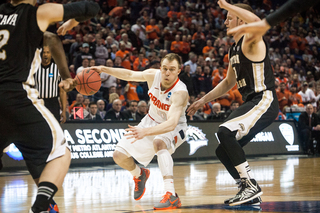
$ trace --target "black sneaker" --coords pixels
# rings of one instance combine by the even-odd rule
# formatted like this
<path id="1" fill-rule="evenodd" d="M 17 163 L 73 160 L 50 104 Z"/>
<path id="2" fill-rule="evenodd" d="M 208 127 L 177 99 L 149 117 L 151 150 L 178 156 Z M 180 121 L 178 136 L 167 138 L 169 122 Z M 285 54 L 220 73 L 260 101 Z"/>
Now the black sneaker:
<path id="1" fill-rule="evenodd" d="M 145 184 L 150 175 L 150 170 L 142 168 L 141 169 L 141 173 L 142 173 L 140 177 L 136 178 L 134 177 L 133 179 L 135 183 L 134 198 L 136 200 L 140 200 L 144 194 L 146 189 L 145 188 Z"/>
<path id="2" fill-rule="evenodd" d="M 0 151 L 0 171 L 3 167 L 2 160 L 1 159 L 3 155 L 3 151 Z"/>
<path id="3" fill-rule="evenodd" d="M 258 198 L 254 198 L 254 199 L 240 205 L 248 205 L 246 206 L 255 205 L 260 205 L 262 202 L 261 197 L 256 197 Z M 234 199 L 233 196 L 232 198 L 226 199 L 224 202 L 224 204 L 229 205 L 230 201 L 230 200 Z M 238 185 L 238 190 L 242 189 L 241 188 L 241 182 L 240 180 L 235 183 Z"/>
<path id="4" fill-rule="evenodd" d="M 254 179 L 241 178 L 240 189 L 236 196 L 230 200 L 229 201 L 229 205 L 232 206 L 239 205 L 255 199 L 262 195 L 263 193 L 261 190 L 261 189 L 257 183 Z"/>

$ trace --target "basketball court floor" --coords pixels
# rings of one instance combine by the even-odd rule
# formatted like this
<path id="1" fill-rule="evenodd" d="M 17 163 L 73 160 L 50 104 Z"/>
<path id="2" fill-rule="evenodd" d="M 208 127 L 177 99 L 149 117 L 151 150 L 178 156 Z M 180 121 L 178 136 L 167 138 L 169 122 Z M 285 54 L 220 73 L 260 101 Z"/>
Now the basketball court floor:
<path id="1" fill-rule="evenodd" d="M 54 199 L 58 203 L 61 213 L 100 213 L 161 212 L 184 213 L 194 212 L 201 213 L 209 212 L 218 213 L 250 212 L 293 213 L 297 212 L 310 213 L 320 213 L 320 157 L 294 156 L 273 156 L 269 157 L 250 159 L 249 163 L 256 179 L 263 191 L 261 206 L 253 207 L 240 206 L 230 207 L 223 204 L 224 200 L 235 195 L 237 191 L 237 186 L 221 164 L 217 161 L 197 161 L 185 163 L 175 162 L 174 173 L 175 188 L 182 202 L 182 208 L 173 210 L 153 211 L 153 203 L 159 202 L 164 193 L 161 175 L 156 163 L 149 166 L 151 174 L 146 186 L 146 192 L 143 198 L 138 202 L 133 199 L 134 182 L 130 173 L 116 166 L 81 168 L 71 168 L 66 176 L 63 187 L 59 190 Z M 27 212 L 35 197 L 37 190 L 30 175 L 25 170 L 15 172 L 0 172 L 0 193 L 1 197 L 0 212 L 9 213 Z"/>

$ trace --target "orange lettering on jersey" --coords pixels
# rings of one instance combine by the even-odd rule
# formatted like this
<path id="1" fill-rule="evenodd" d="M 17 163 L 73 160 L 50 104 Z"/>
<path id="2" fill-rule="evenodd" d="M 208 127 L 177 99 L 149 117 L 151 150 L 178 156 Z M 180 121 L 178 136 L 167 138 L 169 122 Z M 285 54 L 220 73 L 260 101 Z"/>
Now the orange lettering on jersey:
<path id="1" fill-rule="evenodd" d="M 161 102 L 161 101 L 156 98 L 152 93 L 147 94 L 149 95 L 150 99 L 153 103 L 153 105 L 154 105 L 158 108 L 162 110 L 169 111 L 170 105 L 162 103 Z"/>

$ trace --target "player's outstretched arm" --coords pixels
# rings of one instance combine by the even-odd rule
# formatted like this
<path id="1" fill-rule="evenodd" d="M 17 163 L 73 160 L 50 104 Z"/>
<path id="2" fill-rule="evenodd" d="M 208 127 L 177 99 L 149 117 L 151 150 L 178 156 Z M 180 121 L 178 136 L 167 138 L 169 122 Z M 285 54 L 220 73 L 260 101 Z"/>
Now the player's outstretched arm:
<path id="1" fill-rule="evenodd" d="M 90 68 L 90 69 L 94 70 L 100 74 L 102 72 L 106 73 L 120 79 L 127 81 L 132 81 L 143 82 L 147 81 L 148 82 L 153 81 L 155 73 L 156 73 L 157 69 L 148 69 L 142 72 L 133 71 L 123 68 L 117 68 L 102 66 L 94 66 Z"/>
<path id="2" fill-rule="evenodd" d="M 93 2 L 85 1 L 76 2 L 67 4 L 56 4 L 50 3 L 44 4 L 39 7 L 37 11 L 37 20 L 40 30 L 44 32 L 51 23 L 57 22 L 65 20 L 74 19 L 72 21 L 73 25 L 79 22 L 87 20 L 95 16 L 99 12 L 100 8 L 98 4 Z"/>
<path id="3" fill-rule="evenodd" d="M 289 17 L 290 17 L 299 12 L 302 12 L 306 10 L 312 6 L 320 2 L 320 0 L 303 0 L 305 1 L 297 0 L 289 0 L 282 6 L 277 10 L 269 15 L 264 19 L 261 21 L 244 25 L 239 26 L 232 29 L 227 32 L 230 35 L 236 33 L 250 33 L 252 36 L 247 40 L 249 41 L 253 40 L 264 35 L 270 28 L 272 26 L 274 26 L 282 22 Z"/>
<path id="4" fill-rule="evenodd" d="M 134 127 L 129 125 L 129 128 L 125 130 L 129 132 L 125 135 L 128 139 L 132 138 L 135 138 L 135 141 L 141 139 L 146 136 L 153 135 L 157 135 L 169 132 L 174 130 L 177 125 L 179 121 L 179 119 L 182 113 L 186 113 L 183 110 L 186 105 L 187 105 L 188 101 L 188 92 L 184 91 L 177 91 L 179 92 L 175 92 L 172 96 L 172 104 L 169 109 L 168 114 L 167 120 L 164 122 L 158 125 L 151 127 L 146 128 Z"/>
<path id="5" fill-rule="evenodd" d="M 246 23 L 251 23 L 253 22 L 260 21 L 260 18 L 253 13 L 249 12 L 249 11 L 239 7 L 233 5 L 226 2 L 226 0 L 219 0 L 218 3 L 221 8 L 233 13 L 235 15 L 238 17 Z"/>
<path id="6" fill-rule="evenodd" d="M 189 116 L 193 116 L 197 110 L 204 106 L 206 103 L 216 99 L 223 95 L 227 92 L 235 85 L 236 81 L 236 77 L 234 72 L 230 63 L 229 64 L 227 75 L 227 77 L 223 80 L 213 89 L 208 93 L 200 99 L 192 104 L 187 110 L 187 112 Z"/>

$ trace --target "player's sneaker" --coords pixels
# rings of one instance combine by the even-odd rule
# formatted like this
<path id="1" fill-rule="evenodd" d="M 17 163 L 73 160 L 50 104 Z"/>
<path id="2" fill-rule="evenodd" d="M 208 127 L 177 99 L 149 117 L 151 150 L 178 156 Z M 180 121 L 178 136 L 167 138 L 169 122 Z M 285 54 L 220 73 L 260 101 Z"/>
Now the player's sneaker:
<path id="1" fill-rule="evenodd" d="M 49 206 L 48 211 L 50 213 L 59 213 L 59 209 L 57 205 L 53 199 Z"/>
<path id="2" fill-rule="evenodd" d="M 171 192 L 166 192 L 166 194 L 164 195 L 162 200 L 154 206 L 155 211 L 156 210 L 173 209 L 181 207 L 181 202 L 177 194 L 176 193 L 174 197 Z"/>
<path id="3" fill-rule="evenodd" d="M 235 197 L 233 199 L 229 200 L 229 205 L 232 206 L 239 205 L 247 202 L 262 195 L 263 193 L 261 190 L 261 189 L 257 183 L 254 179 L 241 178 L 241 187 L 239 191 Z"/>
<path id="4" fill-rule="evenodd" d="M 49 213 L 49 211 L 42 211 L 39 213 Z M 29 213 L 35 213 L 34 210 L 33 212 L 31 208 L 29 211 Z"/>
<path id="5" fill-rule="evenodd" d="M 2 160 L 1 159 L 3 155 L 3 151 L 0 151 L 0 171 L 3 167 Z"/>
<path id="6" fill-rule="evenodd" d="M 135 183 L 134 198 L 136 200 L 140 200 L 144 194 L 146 189 L 145 190 L 145 186 L 146 182 L 150 175 L 150 170 L 142 168 L 141 169 L 141 173 L 142 173 L 140 177 L 136 178 L 134 177 L 133 179 Z"/>

